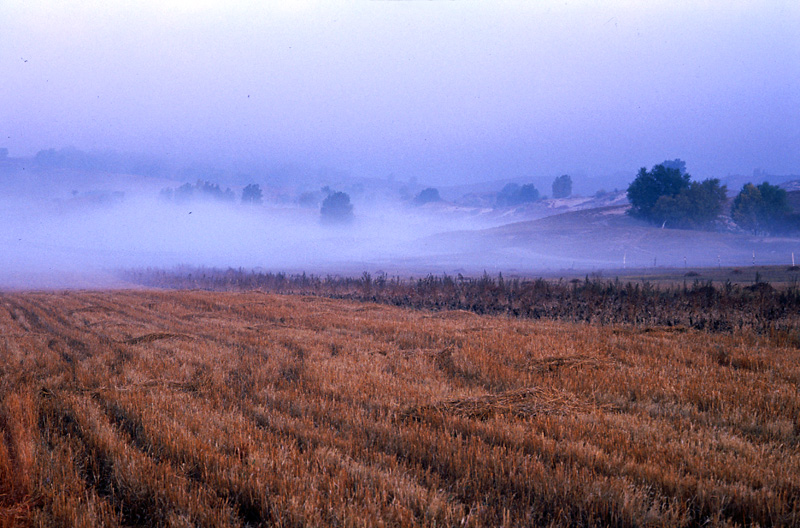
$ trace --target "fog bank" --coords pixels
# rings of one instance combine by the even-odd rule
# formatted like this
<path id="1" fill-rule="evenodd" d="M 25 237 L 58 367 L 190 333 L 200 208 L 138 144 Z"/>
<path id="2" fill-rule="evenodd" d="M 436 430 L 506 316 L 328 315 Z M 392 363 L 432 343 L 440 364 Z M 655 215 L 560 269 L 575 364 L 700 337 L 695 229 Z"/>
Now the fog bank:
<path id="1" fill-rule="evenodd" d="M 244 204 L 238 200 L 228 203 L 197 198 L 181 203 L 165 200 L 152 190 L 130 189 L 126 191 L 73 192 L 62 198 L 43 197 L 32 198 L 29 193 L 0 199 L 0 281 L 0 286 L 13 287 L 103 286 L 113 284 L 114 271 L 122 268 L 190 266 L 264 268 L 274 271 L 340 272 L 398 268 L 406 258 L 432 259 L 448 250 L 442 244 L 425 240 L 431 235 L 458 229 L 476 229 L 496 225 L 496 221 L 474 218 L 464 214 L 444 214 L 438 210 L 382 199 L 365 200 L 355 204 L 355 217 L 350 223 L 329 225 L 321 222 L 319 207 L 306 208 L 293 204 Z"/>

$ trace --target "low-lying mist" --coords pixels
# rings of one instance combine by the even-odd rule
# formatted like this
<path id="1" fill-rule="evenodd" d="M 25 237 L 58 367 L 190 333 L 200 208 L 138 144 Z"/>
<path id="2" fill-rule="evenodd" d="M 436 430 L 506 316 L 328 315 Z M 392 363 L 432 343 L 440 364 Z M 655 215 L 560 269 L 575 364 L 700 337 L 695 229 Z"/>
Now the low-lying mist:
<path id="1" fill-rule="evenodd" d="M 276 271 L 303 271 L 321 273 L 359 272 L 366 270 L 392 269 L 409 258 L 425 260 L 449 251 L 441 241 L 434 242 L 426 237 L 442 232 L 489 227 L 489 223 L 463 215 L 446 215 L 388 200 L 356 202 L 353 221 L 330 225 L 321 222 L 319 208 L 304 208 L 296 205 L 227 203 L 199 199 L 182 203 L 166 201 L 154 193 L 130 192 L 123 193 L 80 194 L 64 199 L 5 198 L 0 203 L 3 221 L 0 227 L 0 287 L 80 287 L 114 285 L 114 271 L 122 268 L 190 266 L 261 268 Z"/>
<path id="2" fill-rule="evenodd" d="M 447 273 L 477 276 L 482 273 L 533 276 L 638 268 L 793 264 L 795 252 L 800 260 L 800 241 L 796 238 L 762 237 L 734 230 L 696 231 L 660 228 L 626 216 L 624 200 L 579 197 L 497 208 L 487 204 L 470 206 L 444 201 L 418 205 L 388 187 L 372 184 L 352 192 L 353 217 L 351 222 L 331 224 L 322 221 L 318 200 L 325 192 L 267 187 L 265 203 L 242 203 L 242 187 L 224 191 L 225 199 L 212 199 L 202 192 L 165 194 L 162 190 L 180 185 L 176 181 L 116 174 L 47 171 L 41 173 L 8 175 L 0 207 L 0 288 L 34 289 L 128 287 L 118 271 L 133 268 L 240 268 L 273 272 L 358 276 L 364 271 L 404 277 Z"/>

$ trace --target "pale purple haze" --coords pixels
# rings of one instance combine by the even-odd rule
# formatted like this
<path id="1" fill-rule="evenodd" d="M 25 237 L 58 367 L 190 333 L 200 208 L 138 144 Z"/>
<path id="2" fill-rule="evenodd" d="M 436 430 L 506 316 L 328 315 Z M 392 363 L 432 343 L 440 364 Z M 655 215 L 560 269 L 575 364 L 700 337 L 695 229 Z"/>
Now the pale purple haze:
<path id="1" fill-rule="evenodd" d="M 85 150 L 111 150 L 158 153 L 175 159 L 219 162 L 268 159 L 275 162 L 334 167 L 358 176 L 414 176 L 436 184 L 570 172 L 593 176 L 635 169 L 677 157 L 686 160 L 693 175 L 701 178 L 750 173 L 756 167 L 773 174 L 800 173 L 800 3 L 793 0 L 748 1 L 470 2 L 375 1 L 341 2 L 84 1 L 4 0 L 0 5 L 0 145 L 15 155 L 32 155 L 41 149 L 70 145 Z"/>
<path id="2" fill-rule="evenodd" d="M 99 285 L 101 271 L 140 266 L 246 266 L 277 270 L 346 273 L 368 271 L 479 273 L 483 270 L 533 274 L 544 269 L 724 263 L 746 265 L 757 252 L 760 262 L 787 262 L 799 240 L 753 240 L 739 233 L 669 233 L 600 215 L 589 231 L 554 223 L 548 236 L 535 224 L 515 224 L 503 232 L 484 229 L 545 216 L 566 204 L 543 203 L 521 213 L 493 207 L 492 198 L 506 182 L 533 183 L 546 195 L 555 176 L 572 174 L 578 195 L 626 187 L 638 169 L 680 157 L 695 179 L 722 178 L 736 188 L 758 170 L 787 179 L 800 173 L 800 4 L 797 0 L 737 1 L 301 1 L 121 0 L 0 0 L 0 148 L 9 153 L 0 159 L 0 287 Z M 247 182 L 259 183 L 268 195 L 263 206 L 165 202 L 158 191 L 202 178 L 232 187 L 238 198 Z M 65 148 L 92 153 L 130 153 L 159 161 L 158 170 L 144 171 L 55 166 L 32 161 L 38 151 Z M 352 193 L 356 216 L 353 224 L 338 231 L 321 225 L 319 206 L 303 208 L 298 197 L 326 185 Z M 409 198 L 426 186 L 439 186 L 446 200 L 466 199 L 417 208 Z"/>

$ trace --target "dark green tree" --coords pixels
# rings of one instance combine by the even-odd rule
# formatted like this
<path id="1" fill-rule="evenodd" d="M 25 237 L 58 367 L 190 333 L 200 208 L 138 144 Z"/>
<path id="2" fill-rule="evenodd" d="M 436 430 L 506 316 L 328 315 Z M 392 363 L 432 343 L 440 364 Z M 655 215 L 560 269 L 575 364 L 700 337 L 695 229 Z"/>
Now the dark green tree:
<path id="1" fill-rule="evenodd" d="M 678 194 L 670 196 L 664 195 L 657 200 L 652 210 L 652 220 L 663 225 L 673 228 L 681 228 L 696 229 L 710 227 L 722 212 L 726 197 L 727 190 L 725 186 L 720 184 L 719 179 L 708 179 L 701 182 L 690 182 L 689 186 L 681 190 Z"/>
<path id="2" fill-rule="evenodd" d="M 662 226 L 673 228 L 701 228 L 710 227 L 722 212 L 722 207 L 726 200 L 727 189 L 716 179 L 708 179 L 701 182 L 692 182 L 689 174 L 685 172 L 685 163 L 681 160 L 677 159 L 654 166 L 649 172 L 645 168 L 641 168 L 636 178 L 628 187 L 627 195 L 631 205 L 630 214 Z"/>
<path id="3" fill-rule="evenodd" d="M 731 216 L 735 223 L 744 229 L 757 233 L 774 233 L 787 229 L 791 208 L 788 204 L 786 191 L 777 186 L 770 185 L 767 181 L 757 186 L 751 183 L 745 184 L 734 200 L 731 210 Z"/>
<path id="4" fill-rule="evenodd" d="M 323 200 L 320 211 L 322 222 L 330 224 L 339 224 L 351 222 L 353 218 L 353 206 L 350 201 L 350 196 L 343 192 L 332 192 Z"/>
<path id="5" fill-rule="evenodd" d="M 565 174 L 556 178 L 552 184 L 552 194 L 553 198 L 564 198 L 569 197 L 572 193 L 572 180 L 570 176 Z"/>
<path id="6" fill-rule="evenodd" d="M 661 196 L 674 197 L 684 189 L 688 188 L 690 183 L 690 174 L 681 174 L 680 170 L 675 168 L 668 168 L 661 164 L 655 166 L 648 172 L 643 166 L 639 171 L 636 178 L 628 187 L 627 196 L 631 204 L 630 215 L 654 222 L 658 221 L 654 214 L 654 208 Z"/>

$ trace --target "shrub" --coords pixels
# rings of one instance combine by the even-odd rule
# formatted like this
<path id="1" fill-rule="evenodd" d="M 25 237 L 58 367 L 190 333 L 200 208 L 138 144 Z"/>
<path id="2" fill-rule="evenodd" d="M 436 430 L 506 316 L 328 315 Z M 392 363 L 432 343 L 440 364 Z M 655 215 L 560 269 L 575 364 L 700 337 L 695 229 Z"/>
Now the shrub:
<path id="1" fill-rule="evenodd" d="M 258 184 L 249 184 L 243 189 L 242 196 L 242 202 L 245 203 L 257 204 L 261 204 L 262 202 L 263 193 Z"/>
<path id="2" fill-rule="evenodd" d="M 433 202 L 437 202 L 442 200 L 439 193 L 438 189 L 434 188 L 427 188 L 418 193 L 414 200 L 416 204 L 420 205 Z"/>
<path id="3" fill-rule="evenodd" d="M 501 190 L 497 197 L 496 202 L 497 206 L 513 206 L 537 201 L 540 197 L 539 192 L 533 184 L 526 184 L 521 186 L 515 183 L 509 183 Z"/>
<path id="4" fill-rule="evenodd" d="M 324 199 L 320 210 L 321 220 L 325 223 L 339 224 L 351 222 L 353 218 L 353 207 L 350 201 L 349 195 L 343 192 L 333 192 Z"/>

